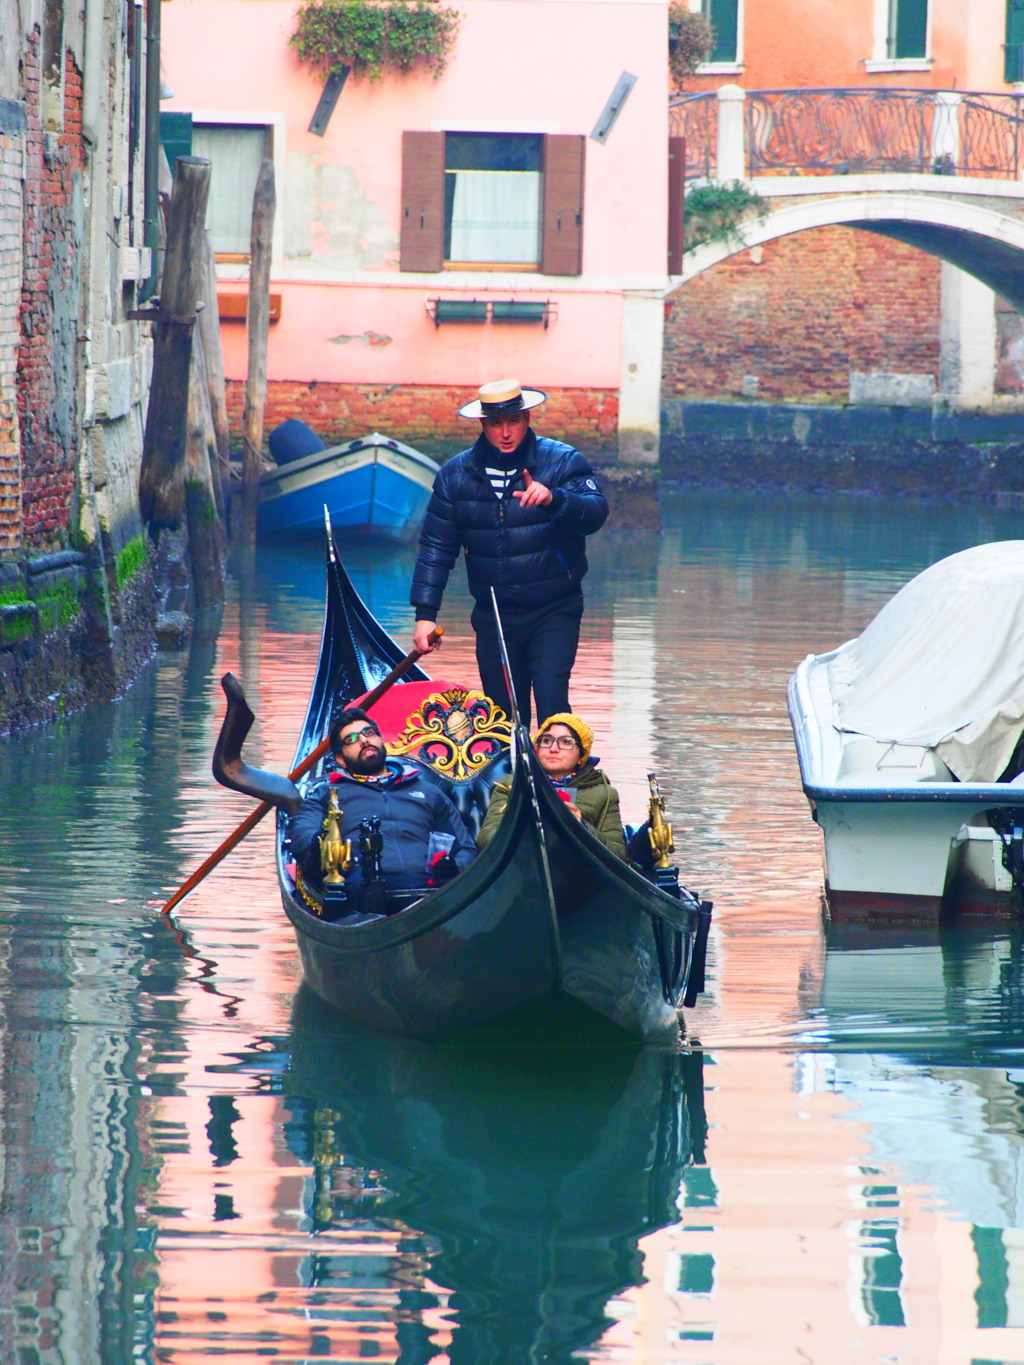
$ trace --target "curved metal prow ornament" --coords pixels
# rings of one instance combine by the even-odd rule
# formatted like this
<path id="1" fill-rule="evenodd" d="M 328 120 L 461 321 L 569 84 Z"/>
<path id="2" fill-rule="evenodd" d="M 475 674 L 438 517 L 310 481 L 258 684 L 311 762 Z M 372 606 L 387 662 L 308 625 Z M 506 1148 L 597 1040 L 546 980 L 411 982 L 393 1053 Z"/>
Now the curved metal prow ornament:
<path id="1" fill-rule="evenodd" d="M 241 684 L 229 671 L 220 680 L 227 700 L 227 710 L 215 748 L 212 765 L 213 776 L 221 785 L 254 797 L 293 815 L 301 804 L 301 794 L 290 777 L 250 767 L 241 759 L 241 749 L 255 718 L 247 702 Z"/>

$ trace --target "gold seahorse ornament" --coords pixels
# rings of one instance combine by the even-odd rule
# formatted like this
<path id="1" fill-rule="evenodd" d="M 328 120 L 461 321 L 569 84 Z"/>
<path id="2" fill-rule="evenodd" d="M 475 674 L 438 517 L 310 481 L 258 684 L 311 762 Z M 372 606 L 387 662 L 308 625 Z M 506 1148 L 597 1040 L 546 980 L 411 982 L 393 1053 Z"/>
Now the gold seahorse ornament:
<path id="1" fill-rule="evenodd" d="M 670 867 L 669 855 L 674 851 L 672 827 L 664 818 L 664 799 L 661 795 L 655 773 L 648 773 L 648 780 L 650 789 L 649 812 L 649 836 L 656 869 Z"/>
<path id="2" fill-rule="evenodd" d="M 320 859 L 324 885 L 334 885 L 343 884 L 346 876 L 352 865 L 352 854 L 351 841 L 342 839 L 340 831 L 342 812 L 337 790 L 332 788 L 329 795 L 328 809 L 323 824 L 323 831 L 320 837 Z"/>

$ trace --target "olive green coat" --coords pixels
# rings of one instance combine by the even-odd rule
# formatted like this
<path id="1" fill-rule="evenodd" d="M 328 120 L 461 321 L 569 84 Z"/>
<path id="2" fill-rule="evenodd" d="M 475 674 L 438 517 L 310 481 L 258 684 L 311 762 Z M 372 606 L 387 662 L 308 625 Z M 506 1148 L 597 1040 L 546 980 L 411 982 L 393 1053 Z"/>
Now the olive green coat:
<path id="1" fill-rule="evenodd" d="M 576 790 L 575 804 L 580 811 L 583 823 L 611 851 L 623 860 L 627 860 L 625 838 L 621 820 L 618 794 L 600 769 L 591 765 L 575 778 L 564 783 Z M 478 848 L 483 849 L 494 835 L 509 798 L 510 782 L 499 782 L 494 787 L 490 803 L 477 838 Z"/>

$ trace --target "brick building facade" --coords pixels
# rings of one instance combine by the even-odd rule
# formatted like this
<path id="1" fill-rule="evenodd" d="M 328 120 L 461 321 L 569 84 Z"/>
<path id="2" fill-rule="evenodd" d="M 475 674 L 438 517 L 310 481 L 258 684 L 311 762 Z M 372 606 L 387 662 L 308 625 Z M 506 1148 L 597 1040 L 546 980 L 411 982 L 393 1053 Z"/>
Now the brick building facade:
<path id="1" fill-rule="evenodd" d="M 940 262 L 917 249 L 838 225 L 793 235 L 738 254 L 685 285 L 671 296 L 666 313 L 665 396 L 704 400 L 753 399 L 782 403 L 847 403 L 852 373 L 940 374 Z"/>
<path id="2" fill-rule="evenodd" d="M 146 11 L 141 5 L 110 13 L 102 0 L 88 0 L 83 10 L 65 12 L 61 4 L 0 2 L 0 731 L 62 713 L 92 697 L 114 695 L 152 651 L 154 614 L 152 574 L 143 542 L 137 487 L 151 348 L 146 328 L 129 318 L 151 260 L 144 247 L 144 198 Z"/>

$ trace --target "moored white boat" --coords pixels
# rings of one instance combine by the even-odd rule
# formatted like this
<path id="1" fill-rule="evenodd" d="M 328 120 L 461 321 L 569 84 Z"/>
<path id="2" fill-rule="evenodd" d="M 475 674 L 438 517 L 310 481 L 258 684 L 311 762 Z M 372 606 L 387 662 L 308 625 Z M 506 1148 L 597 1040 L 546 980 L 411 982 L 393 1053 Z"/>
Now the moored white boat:
<path id="1" fill-rule="evenodd" d="M 1018 746 L 1024 729 L 1024 540 L 975 546 L 932 565 L 902 588 L 859 637 L 824 655 L 807 655 L 789 682 L 788 700 L 804 790 L 823 835 L 826 897 L 832 914 L 933 916 L 948 911 L 1019 913 L 1024 882 L 1024 758 Z"/>

